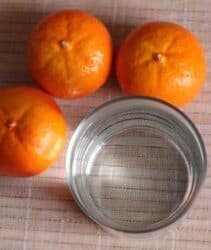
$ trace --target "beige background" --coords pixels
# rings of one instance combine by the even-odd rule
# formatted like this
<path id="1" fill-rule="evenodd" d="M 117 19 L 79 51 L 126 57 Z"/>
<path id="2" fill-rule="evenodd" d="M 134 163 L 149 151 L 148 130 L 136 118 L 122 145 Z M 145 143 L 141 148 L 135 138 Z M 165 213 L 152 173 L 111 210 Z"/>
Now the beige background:
<path id="1" fill-rule="evenodd" d="M 161 239 L 147 240 L 135 239 L 129 240 L 124 238 L 120 239 L 110 236 L 91 221 L 78 209 L 69 192 L 64 177 L 65 148 L 59 160 L 48 170 L 39 176 L 27 179 L 18 179 L 0 176 L 0 250 L 30 250 L 95 249 L 99 250 L 112 249 L 145 249 L 200 250 L 211 249 L 211 171 L 209 166 L 206 182 L 194 208 L 189 213 L 182 225 L 172 232 L 166 233 Z M 10 85 L 14 83 L 24 83 L 31 84 L 31 81 L 27 75 L 24 63 L 24 45 L 28 34 L 36 22 L 47 13 L 66 8 L 78 8 L 90 11 L 104 21 L 108 26 L 114 38 L 116 45 L 135 25 L 154 20 L 168 20 L 184 25 L 196 34 L 201 41 L 205 49 L 208 63 L 208 69 L 207 82 L 203 90 L 194 102 L 186 106 L 184 110 L 193 120 L 201 132 L 206 144 L 209 162 L 211 155 L 211 86 L 209 82 L 211 78 L 211 0 L 177 0 L 173 1 L 163 0 L 158 1 L 142 0 L 100 0 L 68 0 L 53 1 L 47 0 L 0 0 L 0 86 Z M 95 107 L 104 102 L 121 95 L 120 91 L 113 78 L 105 86 L 94 95 L 78 101 L 67 101 L 57 100 L 69 123 L 67 144 L 72 132 L 84 115 Z"/>

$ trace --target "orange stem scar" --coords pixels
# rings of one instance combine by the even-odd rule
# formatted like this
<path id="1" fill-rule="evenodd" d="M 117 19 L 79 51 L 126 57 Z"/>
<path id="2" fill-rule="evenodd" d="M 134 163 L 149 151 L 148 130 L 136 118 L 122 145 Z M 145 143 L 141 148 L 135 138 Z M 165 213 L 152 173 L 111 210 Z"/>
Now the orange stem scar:
<path id="1" fill-rule="evenodd" d="M 61 48 L 66 49 L 68 46 L 68 42 L 66 40 L 62 40 L 58 43 L 60 44 Z"/>
<path id="2" fill-rule="evenodd" d="M 9 129 L 11 129 L 15 127 L 16 126 L 16 122 L 11 120 L 7 120 L 9 121 L 6 121 L 5 126 Z"/>
<path id="3" fill-rule="evenodd" d="M 161 62 L 164 58 L 164 56 L 160 53 L 156 53 L 153 55 L 153 59 L 157 62 Z"/>

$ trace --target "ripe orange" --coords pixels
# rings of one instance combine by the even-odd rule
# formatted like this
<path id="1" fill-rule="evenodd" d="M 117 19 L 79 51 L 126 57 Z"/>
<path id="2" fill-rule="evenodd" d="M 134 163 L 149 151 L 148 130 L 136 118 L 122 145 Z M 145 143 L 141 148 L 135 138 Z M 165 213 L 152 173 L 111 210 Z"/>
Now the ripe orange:
<path id="1" fill-rule="evenodd" d="M 66 133 L 66 123 L 58 107 L 51 97 L 39 90 L 28 87 L 13 87 L 0 90 L 0 168 L 0 172 L 7 175 L 21 177 L 31 176 L 40 173 L 50 165 L 58 156 L 63 146 Z"/>
<path id="2" fill-rule="evenodd" d="M 147 24 L 133 31 L 122 43 L 118 53 L 116 65 L 116 74 L 122 89 L 126 93 L 130 95 L 138 95 L 149 96 L 159 98 L 178 106 L 182 106 L 192 100 L 201 88 L 205 80 L 206 70 L 205 59 L 203 51 L 198 41 L 194 35 L 184 28 L 176 24 L 163 22 L 156 22 Z"/>
<path id="3" fill-rule="evenodd" d="M 95 92 L 100 87 L 104 84 L 110 72 L 112 56 L 112 40 L 105 26 L 96 18 L 88 13 L 77 10 L 67 10 L 56 13 L 45 18 L 36 25 L 29 38 L 26 49 L 26 60 L 28 68 L 32 78 L 46 90 L 53 95 L 63 98 L 72 99 L 83 97 Z"/>

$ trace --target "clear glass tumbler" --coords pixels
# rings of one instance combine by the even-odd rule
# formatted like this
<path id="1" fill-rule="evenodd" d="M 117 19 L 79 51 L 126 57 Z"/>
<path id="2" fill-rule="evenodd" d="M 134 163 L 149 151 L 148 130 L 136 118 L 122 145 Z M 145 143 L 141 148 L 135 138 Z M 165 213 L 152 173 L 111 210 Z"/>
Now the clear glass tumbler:
<path id="1" fill-rule="evenodd" d="M 96 109 L 83 119 L 73 135 L 67 152 L 66 167 L 68 184 L 76 201 L 80 207 L 90 218 L 103 227 L 114 232 L 122 232 L 132 235 L 137 234 L 148 235 L 168 226 L 184 215 L 191 205 L 205 177 L 207 167 L 206 152 L 201 136 L 191 121 L 181 111 L 166 103 L 156 99 L 140 97 L 125 97 L 107 103 Z"/>

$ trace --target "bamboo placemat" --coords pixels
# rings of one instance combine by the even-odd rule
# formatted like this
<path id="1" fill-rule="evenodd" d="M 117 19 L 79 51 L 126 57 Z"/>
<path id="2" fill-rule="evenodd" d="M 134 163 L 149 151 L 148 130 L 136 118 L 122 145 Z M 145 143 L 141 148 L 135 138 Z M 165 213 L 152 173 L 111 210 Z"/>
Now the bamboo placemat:
<path id="1" fill-rule="evenodd" d="M 68 190 L 65 178 L 65 149 L 59 160 L 48 170 L 39 176 L 26 179 L 18 179 L 0 176 L 0 250 L 20 250 L 95 249 L 99 250 L 110 249 L 143 249 L 202 250 L 211 250 L 211 171 L 209 167 L 206 182 L 197 200 L 194 208 L 189 212 L 187 217 L 177 230 L 167 233 L 161 237 L 152 240 L 116 238 L 103 231 L 83 214 L 76 205 Z M 186 106 L 184 110 L 193 120 L 202 134 L 206 145 L 209 162 L 211 155 L 211 88 L 209 84 L 211 77 L 211 0 L 177 0 L 173 1 L 165 0 L 154 1 L 140 0 L 80 0 L 76 1 L 58 0 L 0 0 L 0 86 L 9 86 L 13 83 L 21 83 L 32 84 L 26 72 L 24 61 L 24 47 L 27 36 L 34 25 L 38 20 L 48 13 L 67 8 L 77 8 L 89 11 L 104 21 L 111 32 L 116 44 L 136 25 L 155 20 L 163 20 L 172 21 L 183 25 L 195 33 L 203 44 L 206 54 L 208 67 L 207 82 L 203 90 L 194 102 Z M 83 117 L 92 109 L 104 102 L 122 95 L 112 76 L 108 83 L 94 95 L 77 101 L 67 101 L 57 100 L 69 124 L 67 143 L 71 137 L 72 132 Z"/>

